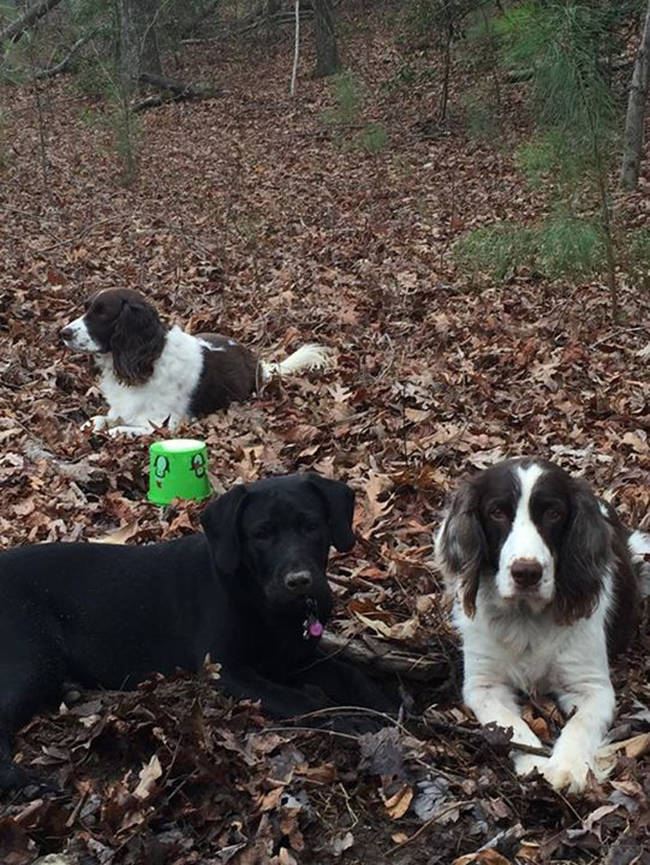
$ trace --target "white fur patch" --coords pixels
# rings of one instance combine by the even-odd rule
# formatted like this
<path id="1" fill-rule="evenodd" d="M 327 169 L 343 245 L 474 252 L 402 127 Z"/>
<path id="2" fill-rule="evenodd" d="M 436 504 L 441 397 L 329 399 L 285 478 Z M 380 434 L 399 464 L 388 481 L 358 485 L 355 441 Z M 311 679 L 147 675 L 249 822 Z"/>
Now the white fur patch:
<path id="1" fill-rule="evenodd" d="M 630 552 L 633 557 L 642 557 L 646 555 L 650 555 L 650 535 L 636 529 L 628 538 L 628 545 Z"/>
<path id="2" fill-rule="evenodd" d="M 92 338 L 87 328 L 84 315 L 76 319 L 66 326 L 67 335 L 63 338 L 67 346 L 73 350 L 94 353 L 100 353 L 100 347 Z"/>
<path id="3" fill-rule="evenodd" d="M 514 562 L 523 559 L 538 563 L 542 568 L 542 576 L 534 594 L 527 592 L 526 597 L 532 605 L 539 602 L 542 607 L 552 599 L 555 590 L 554 577 L 555 566 L 553 556 L 533 520 L 530 511 L 531 496 L 537 482 L 544 472 L 543 468 L 535 463 L 525 468 L 518 466 L 516 471 L 520 486 L 519 498 L 510 531 L 501 549 L 498 569 L 495 579 L 498 591 L 502 598 L 510 600 L 521 594 L 512 576 L 511 569 Z"/>
<path id="4" fill-rule="evenodd" d="M 107 416 L 108 424 L 116 430 L 116 434 L 124 433 L 134 435 L 144 434 L 153 430 L 152 424 L 159 426 L 169 417 L 169 429 L 175 428 L 188 413 L 192 394 L 199 382 L 203 366 L 202 341 L 175 326 L 166 334 L 165 345 L 160 356 L 155 362 L 153 374 L 148 381 L 139 385 L 126 385 L 118 381 L 114 374 L 111 354 L 98 356 L 98 361 L 102 370 L 100 386 L 110 408 Z"/>
<path id="5" fill-rule="evenodd" d="M 463 692 L 465 701 L 482 724 L 493 722 L 504 728 L 513 727 L 513 741 L 540 747 L 542 743 L 522 719 L 516 693 L 555 693 L 563 711 L 573 715 L 564 728 L 550 759 L 516 753 L 515 766 L 519 774 L 526 775 L 536 766 L 557 790 L 567 786 L 576 793 L 585 788 L 588 769 L 596 770 L 595 754 L 613 717 L 615 705 L 614 693 L 610 682 L 606 642 L 605 619 L 610 606 L 611 574 L 606 574 L 599 602 L 592 615 L 567 626 L 556 624 L 548 608 L 536 614 L 520 602 L 505 610 L 487 587 L 479 588 L 476 614 L 470 620 L 457 600 L 454 610 L 455 621 L 462 635 L 465 672 Z"/>
<path id="6" fill-rule="evenodd" d="M 280 362 L 271 362 L 261 361 L 262 379 L 264 383 L 274 375 L 285 375 L 305 369 L 326 369 L 332 364 L 332 350 L 327 347 L 316 344 L 305 344 Z"/>
<path id="7" fill-rule="evenodd" d="M 199 343 L 200 343 L 202 347 L 206 348 L 212 352 L 224 352 L 226 351 L 225 347 L 221 346 L 217 346 L 204 339 L 196 338 Z"/>

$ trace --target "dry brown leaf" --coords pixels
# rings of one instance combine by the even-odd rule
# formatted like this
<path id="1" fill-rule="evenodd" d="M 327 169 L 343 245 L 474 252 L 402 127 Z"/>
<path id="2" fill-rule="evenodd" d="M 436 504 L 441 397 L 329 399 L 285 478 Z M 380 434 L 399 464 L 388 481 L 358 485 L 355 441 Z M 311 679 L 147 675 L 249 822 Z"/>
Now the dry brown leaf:
<path id="1" fill-rule="evenodd" d="M 637 759 L 646 753 L 650 750 L 650 733 L 642 733 L 627 739 L 602 746 L 598 749 L 597 758 L 607 757 L 621 751 L 628 757 Z"/>
<path id="2" fill-rule="evenodd" d="M 531 706 L 526 706 L 522 713 L 522 717 L 531 729 L 538 737 L 541 741 L 549 741 L 551 737 L 550 731 L 546 720 L 540 716 L 536 715 Z"/>
<path id="3" fill-rule="evenodd" d="M 330 763 L 326 763 L 318 766 L 311 767 L 307 766 L 300 766 L 295 769 L 295 774 L 315 782 L 321 783 L 325 785 L 330 785 L 336 780 L 337 774 L 337 769 L 335 765 Z"/>
<path id="4" fill-rule="evenodd" d="M 413 798 L 414 793 L 412 787 L 405 783 L 397 792 L 390 797 L 384 800 L 384 806 L 389 817 L 394 820 L 399 819 L 407 812 Z"/>
<path id="5" fill-rule="evenodd" d="M 462 856 L 454 860 L 452 865 L 481 865 L 511 865 L 511 861 L 492 848 L 487 848 L 489 849 L 478 851 L 475 853 Z"/>
<path id="6" fill-rule="evenodd" d="M 262 797 L 259 806 L 259 810 L 262 812 L 267 812 L 276 809 L 279 805 L 280 800 L 284 792 L 284 786 L 279 785 L 268 792 Z"/>
<path id="7" fill-rule="evenodd" d="M 137 519 L 130 522 L 116 530 L 112 531 L 100 536 L 88 538 L 88 542 L 102 544 L 126 544 L 132 538 L 139 533 L 140 529 L 139 522 Z"/>

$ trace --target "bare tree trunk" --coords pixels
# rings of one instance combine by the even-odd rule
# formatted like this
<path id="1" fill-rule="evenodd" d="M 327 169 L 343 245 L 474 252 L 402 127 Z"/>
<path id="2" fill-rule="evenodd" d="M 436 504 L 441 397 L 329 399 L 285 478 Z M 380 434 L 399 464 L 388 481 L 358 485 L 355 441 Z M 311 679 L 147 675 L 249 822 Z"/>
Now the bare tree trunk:
<path id="1" fill-rule="evenodd" d="M 341 69 L 334 26 L 334 15 L 332 7 L 332 0 L 313 0 L 317 62 L 315 77 L 324 77 L 334 74 Z"/>
<path id="2" fill-rule="evenodd" d="M 156 36 L 156 25 L 158 10 L 157 0 L 115 0 L 119 18 L 119 48 L 120 68 L 125 90 L 129 92 L 138 81 L 142 73 L 161 74 L 161 67 Z"/>
<path id="3" fill-rule="evenodd" d="M 22 16 L 14 21 L 0 32 L 0 47 L 5 41 L 17 42 L 28 29 L 55 6 L 59 4 L 62 0 L 40 0 L 27 8 Z"/>
<path id="4" fill-rule="evenodd" d="M 443 81 L 440 101 L 439 118 L 441 122 L 445 122 L 448 102 L 449 88 L 449 82 L 451 66 L 451 48 L 453 37 L 453 27 L 450 17 L 448 22 L 444 56 L 444 64 Z"/>
<path id="5" fill-rule="evenodd" d="M 295 0 L 295 20 L 294 43 L 294 55 L 290 88 L 290 95 L 294 97 L 299 55 L 300 23 L 300 0 Z"/>
<path id="6" fill-rule="evenodd" d="M 621 185 L 629 190 L 637 187 L 643 143 L 645 107 L 647 94 L 650 83 L 650 0 L 648 4 L 645 20 L 635 64 L 630 88 L 625 128 L 625 147 L 622 164 L 621 175 Z"/>

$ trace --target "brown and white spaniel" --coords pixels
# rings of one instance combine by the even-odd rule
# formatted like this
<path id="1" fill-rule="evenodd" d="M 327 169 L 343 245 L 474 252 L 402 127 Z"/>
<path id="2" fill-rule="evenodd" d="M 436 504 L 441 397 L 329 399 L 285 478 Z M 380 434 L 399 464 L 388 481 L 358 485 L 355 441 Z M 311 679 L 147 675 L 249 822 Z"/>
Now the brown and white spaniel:
<path id="1" fill-rule="evenodd" d="M 93 353 L 101 369 L 101 390 L 109 405 L 108 414 L 91 418 L 95 430 L 107 428 L 111 434 L 148 434 L 167 420 L 171 430 L 187 417 L 198 417 L 228 406 L 231 402 L 245 400 L 273 375 L 285 375 L 305 369 L 325 368 L 330 364 L 331 350 L 320 345 L 305 344 L 279 363 L 270 363 L 260 359 L 238 341 L 219 334 L 189 334 L 176 325 L 169 330 L 162 323 L 155 308 L 138 292 L 127 289 L 111 289 L 98 292 L 86 302 L 84 315 L 73 321 L 61 330 L 62 340 L 73 350 Z"/>
<path id="2" fill-rule="evenodd" d="M 549 757 L 519 752 L 515 757 L 515 768 L 521 776 L 537 769 L 555 789 L 584 790 L 590 769 L 598 776 L 595 754 L 614 716 L 615 698 L 609 671 L 609 658 L 628 646 L 635 629 L 635 617 L 639 608 L 639 580 L 643 555 L 650 552 L 650 537 L 642 532 L 627 532 L 611 507 L 598 500 L 585 483 L 570 476 L 557 465 L 541 459 L 521 458 L 505 461 L 483 471 L 460 487 L 436 537 L 437 562 L 455 596 L 453 619 L 462 636 L 464 664 L 464 699 L 482 724 L 493 723 L 513 731 L 513 742 L 540 748 L 540 740 L 522 718 L 516 694 L 554 693 L 568 719 Z"/>

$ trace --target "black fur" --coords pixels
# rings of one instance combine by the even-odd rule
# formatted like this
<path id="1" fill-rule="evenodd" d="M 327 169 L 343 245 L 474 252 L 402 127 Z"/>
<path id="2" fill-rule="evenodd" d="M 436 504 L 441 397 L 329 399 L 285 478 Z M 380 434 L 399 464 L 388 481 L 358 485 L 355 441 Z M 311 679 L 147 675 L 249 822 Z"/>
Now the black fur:
<path id="1" fill-rule="evenodd" d="M 342 483 L 300 473 L 236 487 L 207 507 L 202 518 L 205 533 L 151 546 L 132 546 L 60 543 L 17 548 L 0 555 L 0 790 L 32 781 L 31 774 L 10 761 L 13 733 L 37 711 L 60 700 L 64 678 L 88 688 L 132 688 L 154 671 L 169 675 L 177 668 L 196 672 L 209 652 L 212 660 L 222 664 L 221 686 L 234 697 L 259 699 L 270 716 L 289 717 L 336 705 L 362 705 L 389 712 L 394 706 L 384 692 L 354 666 L 319 654 L 317 638 L 304 639 L 304 624 L 310 612 L 326 623 L 333 601 L 325 573 L 330 543 L 344 550 L 351 547 L 352 491 Z M 301 584 L 292 583 L 295 574 L 301 575 Z"/>

